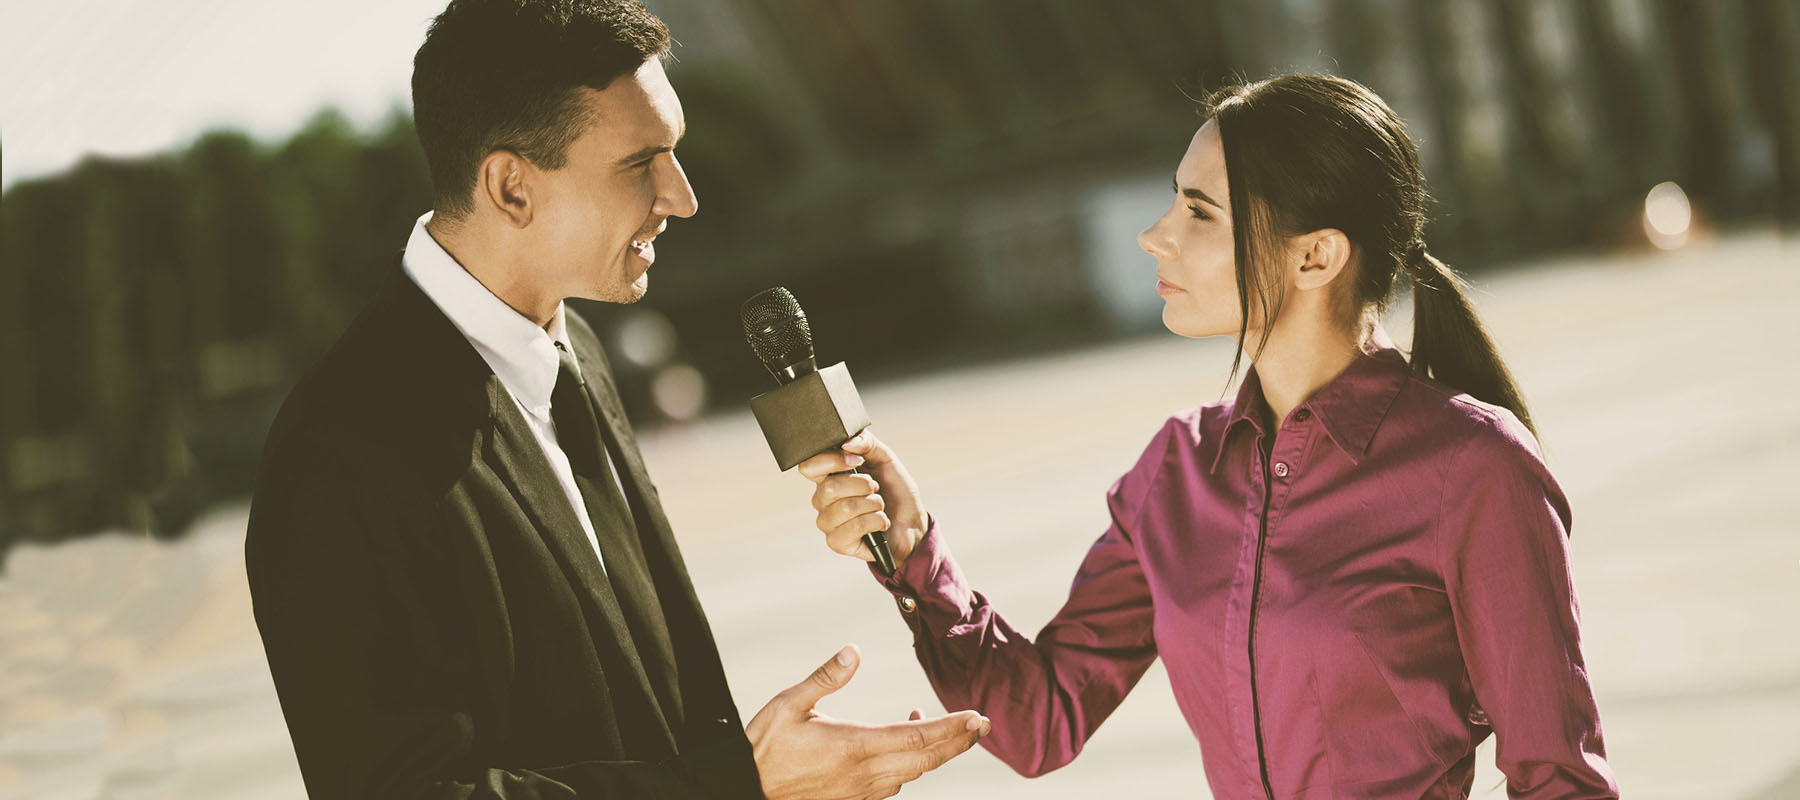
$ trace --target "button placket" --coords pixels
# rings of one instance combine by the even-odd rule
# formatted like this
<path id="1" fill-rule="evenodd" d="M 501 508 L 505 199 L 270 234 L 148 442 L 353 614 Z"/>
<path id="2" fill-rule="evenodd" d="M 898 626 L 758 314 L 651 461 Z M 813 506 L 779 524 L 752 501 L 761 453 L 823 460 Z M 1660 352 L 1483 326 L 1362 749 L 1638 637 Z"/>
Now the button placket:
<path id="1" fill-rule="evenodd" d="M 1297 470 L 1290 459 L 1305 448 L 1310 433 L 1307 424 L 1313 416 L 1309 408 L 1302 407 L 1293 411 L 1288 422 L 1282 426 L 1281 432 L 1287 432 L 1287 436 L 1277 435 L 1274 444 L 1271 448 L 1270 457 L 1273 462 L 1271 472 L 1276 479 L 1286 479 Z M 1277 457 L 1285 451 L 1288 457 Z M 1284 442 L 1289 446 L 1283 447 Z"/>

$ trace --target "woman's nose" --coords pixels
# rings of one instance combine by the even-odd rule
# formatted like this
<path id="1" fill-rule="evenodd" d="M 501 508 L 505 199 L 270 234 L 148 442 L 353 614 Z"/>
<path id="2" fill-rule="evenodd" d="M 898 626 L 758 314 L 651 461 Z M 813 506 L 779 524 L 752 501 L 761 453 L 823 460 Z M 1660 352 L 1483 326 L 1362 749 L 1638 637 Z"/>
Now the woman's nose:
<path id="1" fill-rule="evenodd" d="M 1138 245 L 1141 249 L 1160 260 L 1172 260 L 1175 256 L 1175 250 L 1169 238 L 1160 232 L 1160 220 L 1140 233 L 1137 238 Z"/>

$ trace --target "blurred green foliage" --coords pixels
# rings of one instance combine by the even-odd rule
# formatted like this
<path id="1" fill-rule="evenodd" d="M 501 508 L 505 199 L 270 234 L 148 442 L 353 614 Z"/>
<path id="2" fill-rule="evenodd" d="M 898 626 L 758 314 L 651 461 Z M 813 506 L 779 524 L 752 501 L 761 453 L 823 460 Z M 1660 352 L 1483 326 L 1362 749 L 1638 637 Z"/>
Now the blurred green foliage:
<path id="1" fill-rule="evenodd" d="M 401 233 L 430 202 L 429 179 L 406 112 L 397 109 L 370 134 L 360 134 L 335 110 L 325 110 L 289 139 L 271 147 L 232 131 L 209 132 L 179 152 L 144 160 L 87 159 L 63 176 L 14 185 L 0 204 L 0 347 L 7 378 L 0 385 L 0 524 L 8 537 L 43 538 L 70 531 L 120 526 L 166 534 L 181 530 L 209 497 L 243 493 L 251 484 L 261 432 L 295 373 L 323 353 L 397 261 Z"/>

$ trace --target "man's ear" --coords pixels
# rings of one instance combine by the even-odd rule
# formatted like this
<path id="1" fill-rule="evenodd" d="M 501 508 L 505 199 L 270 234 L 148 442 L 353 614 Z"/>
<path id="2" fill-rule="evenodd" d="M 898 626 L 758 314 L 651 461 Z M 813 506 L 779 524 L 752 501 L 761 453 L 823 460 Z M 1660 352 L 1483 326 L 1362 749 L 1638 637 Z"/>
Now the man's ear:
<path id="1" fill-rule="evenodd" d="M 1306 291 L 1327 286 L 1344 273 L 1352 258 L 1352 243 L 1342 231 L 1335 229 L 1322 229 L 1294 238 L 1289 267 L 1296 290 Z"/>
<path id="2" fill-rule="evenodd" d="M 535 170 L 529 161 L 511 150 L 498 149 L 489 153 L 480 164 L 475 196 L 478 205 L 486 205 L 514 227 L 523 228 L 531 222 L 535 211 L 532 194 Z"/>

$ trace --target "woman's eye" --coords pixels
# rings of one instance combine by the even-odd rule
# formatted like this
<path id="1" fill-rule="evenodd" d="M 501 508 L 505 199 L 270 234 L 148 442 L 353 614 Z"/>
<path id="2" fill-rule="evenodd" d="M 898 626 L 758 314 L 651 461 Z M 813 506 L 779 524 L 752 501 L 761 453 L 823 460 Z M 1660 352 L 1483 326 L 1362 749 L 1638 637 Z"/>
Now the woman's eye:
<path id="1" fill-rule="evenodd" d="M 1190 205 L 1189 207 L 1195 219 L 1208 220 L 1212 218 L 1199 207 Z"/>

